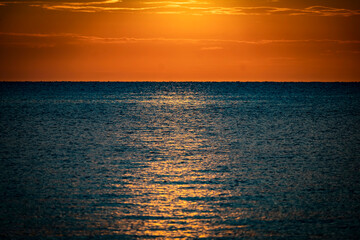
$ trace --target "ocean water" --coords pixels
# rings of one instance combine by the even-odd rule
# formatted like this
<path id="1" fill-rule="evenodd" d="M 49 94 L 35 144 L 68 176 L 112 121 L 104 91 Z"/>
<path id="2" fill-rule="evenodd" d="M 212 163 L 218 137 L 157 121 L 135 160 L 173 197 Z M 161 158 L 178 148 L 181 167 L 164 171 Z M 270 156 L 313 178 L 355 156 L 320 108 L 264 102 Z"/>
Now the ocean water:
<path id="1" fill-rule="evenodd" d="M 0 83 L 0 188 L 1 192 L 0 213 L 0 239 L 154 239 L 176 238 L 206 239 L 359 239 L 360 232 L 360 83 Z"/>

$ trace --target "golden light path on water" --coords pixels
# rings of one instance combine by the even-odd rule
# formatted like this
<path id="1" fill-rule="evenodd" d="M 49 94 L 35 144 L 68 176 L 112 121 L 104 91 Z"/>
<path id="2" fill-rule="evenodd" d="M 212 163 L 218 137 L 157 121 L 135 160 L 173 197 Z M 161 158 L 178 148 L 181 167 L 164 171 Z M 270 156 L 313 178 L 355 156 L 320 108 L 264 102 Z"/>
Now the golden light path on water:
<path id="1" fill-rule="evenodd" d="M 136 144 L 142 144 L 145 149 L 152 149 L 147 156 L 148 167 L 137 173 L 141 177 L 136 181 L 128 182 L 127 188 L 131 190 L 131 195 L 136 196 L 122 203 L 136 205 L 136 214 L 133 208 L 124 219 L 125 211 L 113 212 L 114 216 L 122 218 L 116 222 L 114 226 L 127 226 L 126 234 L 134 235 L 172 237 L 205 237 L 214 236 L 214 232 L 221 229 L 221 236 L 234 235 L 235 228 L 239 231 L 243 226 L 227 226 L 223 224 L 214 224 L 219 219 L 231 218 L 236 219 L 241 218 L 243 214 L 240 208 L 236 212 L 232 211 L 227 213 L 224 207 L 217 206 L 219 199 L 233 196 L 232 192 L 223 188 L 221 183 L 223 175 L 227 175 L 226 171 L 222 173 L 212 169 L 221 157 L 226 157 L 226 152 L 213 147 L 222 139 L 213 139 L 205 134 L 209 119 L 204 118 L 206 114 L 195 116 L 192 109 L 200 109 L 211 102 L 203 96 L 189 92 L 182 93 L 172 92 L 165 95 L 154 95 L 149 99 L 142 100 L 141 104 L 148 108 L 158 108 L 157 115 L 147 116 L 147 111 L 143 112 L 143 116 L 149 117 L 149 126 L 143 126 L 131 137 Z M 113 229 L 113 233 L 119 234 L 123 233 L 124 229 Z"/>

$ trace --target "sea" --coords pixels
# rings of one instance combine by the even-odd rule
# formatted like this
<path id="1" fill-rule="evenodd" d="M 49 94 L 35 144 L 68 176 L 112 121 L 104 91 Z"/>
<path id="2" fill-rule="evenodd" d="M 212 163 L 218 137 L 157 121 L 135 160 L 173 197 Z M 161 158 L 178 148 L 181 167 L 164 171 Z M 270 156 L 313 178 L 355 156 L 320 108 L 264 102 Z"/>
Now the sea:
<path id="1" fill-rule="evenodd" d="M 0 239 L 107 239 L 360 239 L 360 83 L 261 83 L 219 82 L 215 83 L 137 82 L 0 82 Z"/>

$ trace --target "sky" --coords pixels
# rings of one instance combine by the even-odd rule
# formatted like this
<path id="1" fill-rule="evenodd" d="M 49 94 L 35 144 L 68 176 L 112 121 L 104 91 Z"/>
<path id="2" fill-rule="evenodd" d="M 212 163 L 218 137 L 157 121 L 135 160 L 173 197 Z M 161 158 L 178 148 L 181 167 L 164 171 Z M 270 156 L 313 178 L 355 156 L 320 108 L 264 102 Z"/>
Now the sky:
<path id="1" fill-rule="evenodd" d="M 0 0 L 0 81 L 360 81 L 360 1 L 346 0 L 151 0 L 51 0 Z"/>

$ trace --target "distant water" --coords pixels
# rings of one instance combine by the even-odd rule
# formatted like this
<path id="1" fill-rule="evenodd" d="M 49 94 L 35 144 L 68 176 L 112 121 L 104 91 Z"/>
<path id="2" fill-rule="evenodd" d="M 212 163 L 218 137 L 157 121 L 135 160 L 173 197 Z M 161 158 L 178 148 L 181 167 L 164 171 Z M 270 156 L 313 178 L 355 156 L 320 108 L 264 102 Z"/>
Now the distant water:
<path id="1" fill-rule="evenodd" d="M 0 189 L 2 194 L 0 204 L 0 239 L 147 239 L 156 238 L 289 239 L 357 239 L 360 234 L 360 83 L 0 83 Z"/>

